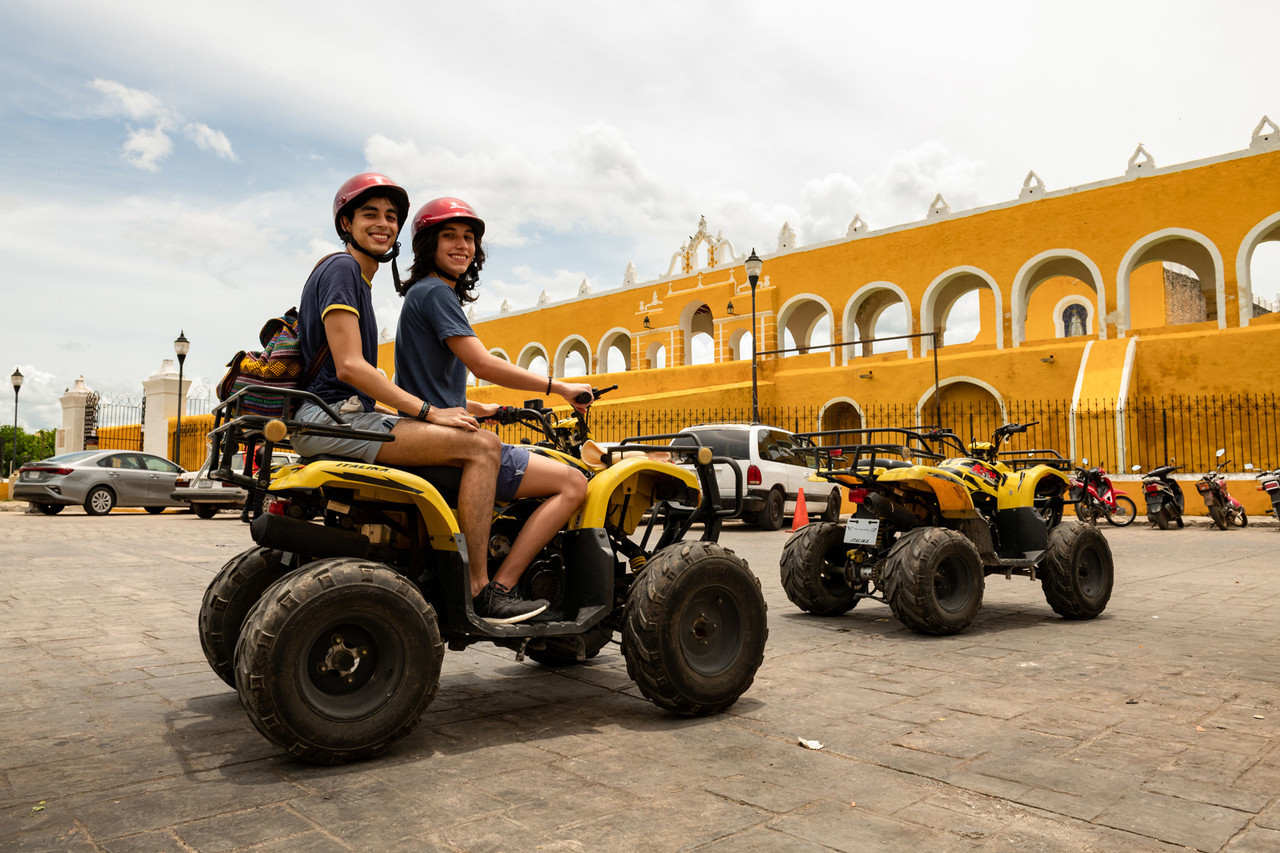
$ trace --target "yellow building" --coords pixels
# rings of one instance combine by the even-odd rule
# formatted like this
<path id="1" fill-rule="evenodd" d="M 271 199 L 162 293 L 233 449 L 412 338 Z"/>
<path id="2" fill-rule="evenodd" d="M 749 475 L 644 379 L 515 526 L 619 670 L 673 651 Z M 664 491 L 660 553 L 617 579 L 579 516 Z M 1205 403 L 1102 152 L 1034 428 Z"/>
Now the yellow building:
<path id="1" fill-rule="evenodd" d="M 805 429 L 906 425 L 933 421 L 934 357 L 942 404 L 989 408 L 994 419 L 1017 420 L 1012 414 L 1035 401 L 1062 404 L 1065 423 L 1043 439 L 1078 457 L 1085 446 L 1083 412 L 1113 421 L 1101 446 L 1116 467 L 1140 456 L 1123 418 L 1146 401 L 1273 393 L 1280 384 L 1280 313 L 1268 313 L 1254 301 L 1249 268 L 1258 245 L 1280 239 L 1280 132 L 1264 117 L 1246 150 L 1162 169 L 1140 145 L 1120 177 L 1051 192 L 1033 171 L 1016 199 L 979 209 L 953 212 L 939 194 L 923 221 L 870 232 L 856 215 L 844 239 L 800 247 L 785 226 L 776 251 L 763 255 L 763 273 L 753 293 L 743 267 L 744 254 L 700 223 L 695 236 L 675 253 L 668 275 L 640 283 L 630 267 L 622 287 L 525 310 L 515 310 L 474 322 L 477 333 L 494 354 L 527 367 L 545 367 L 558 376 L 587 374 L 595 385 L 619 384 L 620 390 L 600 403 L 602 417 L 614 410 L 750 411 L 752 301 L 759 332 L 758 393 L 761 411 L 813 410 Z M 973 340 L 958 343 L 952 308 L 975 291 L 979 318 Z M 479 387 L 474 398 L 512 403 L 511 392 Z M 868 343 L 892 327 L 918 337 Z M 1173 455 L 1147 447 L 1146 459 Z M 390 370 L 392 343 L 379 359 Z M 883 423 L 887 412 L 908 423 Z"/>

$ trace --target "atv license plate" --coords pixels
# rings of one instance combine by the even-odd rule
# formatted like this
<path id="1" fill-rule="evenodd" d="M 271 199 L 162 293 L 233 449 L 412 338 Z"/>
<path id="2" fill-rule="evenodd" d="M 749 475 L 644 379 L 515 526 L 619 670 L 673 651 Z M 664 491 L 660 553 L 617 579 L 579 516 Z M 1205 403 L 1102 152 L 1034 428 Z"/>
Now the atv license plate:
<path id="1" fill-rule="evenodd" d="M 879 519 L 864 519 L 852 517 L 847 520 L 843 541 L 847 544 L 873 545 L 877 542 Z"/>

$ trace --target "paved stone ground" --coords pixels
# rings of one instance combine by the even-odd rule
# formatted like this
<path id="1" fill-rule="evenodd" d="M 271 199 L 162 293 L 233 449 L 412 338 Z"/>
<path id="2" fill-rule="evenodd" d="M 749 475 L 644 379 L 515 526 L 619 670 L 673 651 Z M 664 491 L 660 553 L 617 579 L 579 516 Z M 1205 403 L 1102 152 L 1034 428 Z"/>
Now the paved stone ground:
<path id="1" fill-rule="evenodd" d="M 66 851 L 394 850 L 433 851 L 595 850 L 806 851 L 929 850 L 1117 851 L 1280 850 L 1280 607 L 1275 600 L 1280 532 L 1273 521 L 1223 533 L 1197 522 L 1184 531 L 1105 530 L 1118 559 L 1118 581 L 1109 609 L 1094 622 L 1068 622 L 1053 616 L 1035 583 L 992 577 L 978 623 L 961 636 L 931 639 L 903 630 L 884 605 L 867 602 L 844 617 L 821 619 L 802 614 L 787 601 L 778 582 L 777 559 L 787 535 L 734 527 L 723 537 L 761 576 L 769 605 L 770 641 L 756 683 L 728 713 L 700 720 L 670 717 L 637 695 L 615 646 L 584 666 L 552 671 L 486 646 L 447 654 L 439 693 L 418 730 L 379 760 L 340 768 L 313 768 L 282 756 L 251 727 L 233 691 L 208 671 L 195 632 L 201 592 L 224 561 L 248 545 L 247 531 L 230 512 L 206 522 L 186 513 L 119 512 L 93 519 L 74 509 L 55 517 L 0 512 L 0 643 L 7 677 L 0 698 L 0 849 Z M 802 749 L 797 738 L 821 741 L 822 750 Z"/>

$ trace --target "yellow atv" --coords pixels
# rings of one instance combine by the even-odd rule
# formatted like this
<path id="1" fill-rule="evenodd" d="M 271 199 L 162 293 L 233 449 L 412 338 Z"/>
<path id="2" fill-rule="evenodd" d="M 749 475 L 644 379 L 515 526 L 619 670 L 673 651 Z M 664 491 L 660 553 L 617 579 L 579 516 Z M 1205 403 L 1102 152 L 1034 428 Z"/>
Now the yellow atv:
<path id="1" fill-rule="evenodd" d="M 704 447 L 672 448 L 640 436 L 624 441 L 627 456 L 608 450 L 591 466 L 581 459 L 588 434 L 585 414 L 558 421 L 540 400 L 499 412 L 500 422 L 524 424 L 542 437 L 531 449 L 580 469 L 590 478 L 584 505 L 523 574 L 523 594 L 549 600 L 551 617 L 498 626 L 474 614 L 470 593 L 467 548 L 487 548 L 491 574 L 538 501 L 520 500 L 495 507 L 490 542 L 468 543 L 460 532 L 454 507 L 459 468 L 398 469 L 341 458 L 306 459 L 273 475 L 230 470 L 235 451 L 288 446 L 289 436 L 306 432 L 387 440 L 390 436 L 356 431 L 329 408 L 332 426 L 242 413 L 240 399 L 249 387 L 216 409 L 210 475 L 248 488 L 253 547 L 231 559 L 207 587 L 199 614 L 201 646 L 213 671 L 237 690 L 251 721 L 268 740 L 302 760 L 331 764 L 376 756 L 413 729 L 437 691 L 444 651 L 490 641 L 550 667 L 580 663 L 596 655 L 618 632 L 629 674 L 646 697 L 663 709 L 682 715 L 714 714 L 732 705 L 754 680 L 768 634 L 762 588 L 744 560 L 716 543 L 721 523 L 740 508 L 721 506 L 714 465 L 735 464 Z M 684 541 L 693 523 L 704 524 L 701 541 Z M 294 391 L 288 397 L 321 402 L 312 395 Z M 692 462 L 688 471 L 673 462 Z"/>
<path id="2" fill-rule="evenodd" d="M 958 633 L 971 624 L 981 606 L 986 574 L 1022 575 L 1038 580 L 1052 610 L 1069 619 L 1096 618 L 1106 607 L 1113 585 L 1113 560 L 1106 540 L 1094 527 L 1060 520 L 1069 477 L 1060 469 L 1069 463 L 1053 451 L 1029 451 L 1001 459 L 1000 447 L 1011 435 L 1025 431 L 1028 425 L 1010 424 L 997 429 L 990 442 L 973 442 L 967 449 L 951 431 L 894 429 L 843 430 L 807 434 L 811 439 L 849 437 L 880 440 L 824 447 L 827 453 L 838 451 L 842 468 L 825 467 L 813 476 L 846 485 L 856 510 L 845 525 L 815 522 L 796 532 L 785 544 L 780 563 L 782 585 L 789 599 L 804 611 L 823 616 L 843 615 L 865 597 L 884 601 L 903 624 L 917 632 L 938 635 Z"/>

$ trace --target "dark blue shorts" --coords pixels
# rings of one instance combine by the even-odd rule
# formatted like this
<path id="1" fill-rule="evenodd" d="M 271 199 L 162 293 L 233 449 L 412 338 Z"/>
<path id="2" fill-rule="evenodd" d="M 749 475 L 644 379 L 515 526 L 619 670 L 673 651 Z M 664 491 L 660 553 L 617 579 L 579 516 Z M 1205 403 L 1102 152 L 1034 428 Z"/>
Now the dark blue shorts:
<path id="1" fill-rule="evenodd" d="M 497 481 L 496 498 L 501 501 L 512 501 L 519 488 L 528 465 L 529 457 L 529 452 L 527 448 L 503 443 L 502 447 L 500 465 Z"/>

